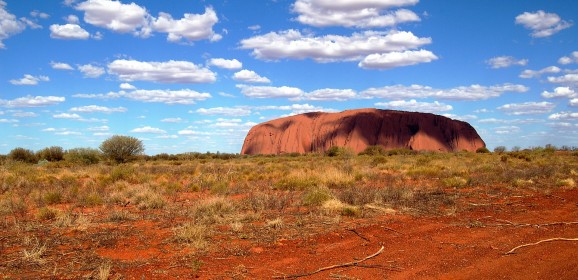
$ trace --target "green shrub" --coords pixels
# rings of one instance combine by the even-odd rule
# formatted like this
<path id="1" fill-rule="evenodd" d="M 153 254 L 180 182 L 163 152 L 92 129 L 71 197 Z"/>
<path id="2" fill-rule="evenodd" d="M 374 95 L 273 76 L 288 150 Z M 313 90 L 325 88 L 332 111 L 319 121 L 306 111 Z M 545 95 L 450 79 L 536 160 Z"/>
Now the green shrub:
<path id="1" fill-rule="evenodd" d="M 306 193 L 305 194 L 303 198 L 303 203 L 304 205 L 313 206 L 318 206 L 322 205 L 325 201 L 327 201 L 332 198 L 332 196 L 330 190 L 326 188 L 315 188 L 310 190 Z"/>
<path id="2" fill-rule="evenodd" d="M 373 146 L 368 146 L 358 155 L 365 155 L 372 156 L 385 155 L 386 153 L 385 149 L 383 146 L 377 145 L 371 145 Z"/>
<path id="3" fill-rule="evenodd" d="M 51 146 L 53 147 L 48 147 L 41 150 L 36 153 L 37 157 L 41 160 L 45 160 L 51 162 L 60 161 L 64 159 L 64 152 L 62 147 L 56 146 Z"/>
<path id="4" fill-rule="evenodd" d="M 485 147 L 481 147 L 477 149 L 476 152 L 477 153 L 490 153 L 489 149 L 488 149 Z"/>
<path id="5" fill-rule="evenodd" d="M 28 163 L 36 163 L 38 160 L 36 156 L 33 151 L 23 148 L 19 147 L 10 151 L 8 155 L 8 159 L 14 161 L 16 161 Z"/>
<path id="6" fill-rule="evenodd" d="M 84 165 L 95 164 L 99 162 L 101 157 L 101 153 L 99 150 L 90 148 L 75 148 L 66 151 L 64 155 L 64 159 L 68 162 L 75 164 L 82 164 Z"/>
<path id="7" fill-rule="evenodd" d="M 346 147 L 332 146 L 325 152 L 325 155 L 331 157 L 351 156 L 354 154 L 352 150 L 350 148 Z"/>

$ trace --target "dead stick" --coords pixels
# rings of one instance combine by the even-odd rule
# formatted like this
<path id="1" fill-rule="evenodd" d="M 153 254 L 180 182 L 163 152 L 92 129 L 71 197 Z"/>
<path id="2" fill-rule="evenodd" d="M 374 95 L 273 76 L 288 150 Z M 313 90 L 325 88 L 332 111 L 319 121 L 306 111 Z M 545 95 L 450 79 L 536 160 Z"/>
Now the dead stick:
<path id="1" fill-rule="evenodd" d="M 387 230 L 398 233 L 398 234 L 405 235 L 403 233 L 391 228 L 386 227 L 382 227 L 386 230 Z"/>
<path id="2" fill-rule="evenodd" d="M 382 253 L 384 249 L 383 245 L 380 250 L 375 253 L 364 258 L 358 261 L 351 262 L 342 264 L 334 265 L 326 267 L 320 268 L 315 271 L 307 273 L 290 275 L 284 276 L 275 276 L 272 278 L 278 279 L 282 279 L 293 278 L 293 279 L 312 275 L 328 270 L 345 267 L 356 266 L 365 261 L 375 257 Z"/>
<path id="3" fill-rule="evenodd" d="M 368 242 L 369 242 L 371 241 L 367 238 L 363 236 L 358 232 L 354 229 L 347 229 L 350 231 L 354 233 L 359 237 Z"/>
<path id="4" fill-rule="evenodd" d="M 549 239 L 541 240 L 540 241 L 533 243 L 525 244 L 515 247 L 509 251 L 503 254 L 507 255 L 510 254 L 514 254 L 515 250 L 516 250 L 523 247 L 538 245 L 538 244 L 546 242 L 559 241 L 578 241 L 578 238 L 553 238 Z"/>

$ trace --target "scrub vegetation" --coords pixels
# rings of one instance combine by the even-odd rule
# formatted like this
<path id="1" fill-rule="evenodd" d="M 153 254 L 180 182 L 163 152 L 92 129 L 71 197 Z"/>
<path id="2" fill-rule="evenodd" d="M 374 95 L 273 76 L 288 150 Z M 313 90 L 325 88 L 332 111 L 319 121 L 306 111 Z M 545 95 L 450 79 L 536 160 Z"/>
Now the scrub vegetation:
<path id="1" fill-rule="evenodd" d="M 196 272 L 202 265 L 201 257 L 222 249 L 223 244 L 238 241 L 254 244 L 272 244 L 281 239 L 305 238 L 317 225 L 323 225 L 322 231 L 332 231 L 345 221 L 365 220 L 388 215 L 433 216 L 457 215 L 471 207 L 463 201 L 481 195 L 507 196 L 520 191 L 546 194 L 558 189 L 574 189 L 578 180 L 578 152 L 572 149 L 538 148 L 509 152 L 501 148 L 495 152 L 421 153 L 410 151 L 386 151 L 373 147 L 358 155 L 342 148 L 335 148 L 324 154 L 265 156 L 243 156 L 235 154 L 188 153 L 176 155 L 162 154 L 154 156 L 139 155 L 141 149 L 125 158 L 104 155 L 99 150 L 80 148 L 64 151 L 56 146 L 35 152 L 17 148 L 1 159 L 0 169 L 0 239 L 0 274 L 10 277 L 66 277 L 72 276 L 115 279 L 122 277 L 122 267 L 142 264 L 129 256 L 111 257 L 112 253 L 132 244 L 134 251 L 163 256 L 168 251 L 182 252 L 170 262 Z M 250 254 L 245 248 L 227 248 L 232 255 Z M 143 240 L 143 232 L 154 235 L 157 240 Z"/>

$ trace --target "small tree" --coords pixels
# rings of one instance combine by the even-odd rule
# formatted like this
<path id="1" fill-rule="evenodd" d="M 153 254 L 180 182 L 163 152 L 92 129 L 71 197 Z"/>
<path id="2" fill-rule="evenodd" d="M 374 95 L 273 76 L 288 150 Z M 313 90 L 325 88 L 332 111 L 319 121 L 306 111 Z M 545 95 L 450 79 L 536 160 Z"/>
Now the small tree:
<path id="1" fill-rule="evenodd" d="M 489 149 L 488 149 L 485 147 L 481 147 L 477 149 L 476 152 L 477 153 L 490 153 Z"/>
<path id="2" fill-rule="evenodd" d="M 499 154 L 506 152 L 506 150 L 507 150 L 505 146 L 498 146 L 494 148 L 494 152 L 497 153 L 501 153 Z"/>
<path id="3" fill-rule="evenodd" d="M 144 147 L 142 141 L 134 137 L 128 136 L 114 135 L 103 142 L 99 147 L 102 152 L 104 156 L 119 163 L 124 162 L 131 160 L 136 156 L 142 154 L 144 151 Z"/>
<path id="4" fill-rule="evenodd" d="M 42 160 L 46 160 L 51 162 L 63 160 L 64 156 L 64 152 L 62 147 L 56 146 L 51 146 L 53 147 L 48 147 L 41 150 L 36 153 L 38 159 Z"/>
<path id="5" fill-rule="evenodd" d="M 10 151 L 7 158 L 13 161 L 17 161 L 29 163 L 35 163 L 37 162 L 37 158 L 33 151 L 25 148 L 18 147 Z"/>

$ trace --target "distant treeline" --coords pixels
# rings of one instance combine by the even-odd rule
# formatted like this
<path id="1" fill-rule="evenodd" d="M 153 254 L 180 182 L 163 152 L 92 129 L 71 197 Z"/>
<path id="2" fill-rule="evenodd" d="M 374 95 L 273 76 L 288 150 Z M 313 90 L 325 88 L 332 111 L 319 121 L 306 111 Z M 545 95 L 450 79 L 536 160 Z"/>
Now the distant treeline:
<path id="1" fill-rule="evenodd" d="M 60 162 L 64 164 L 80 164 L 84 165 L 93 164 L 109 160 L 101 150 L 92 148 L 76 148 L 65 150 L 61 147 L 55 146 L 40 149 L 35 152 L 31 150 L 19 147 L 11 150 L 9 154 L 4 155 L 0 155 L 0 164 L 4 164 L 8 162 L 21 162 L 40 165 L 55 162 Z M 341 157 L 344 156 L 356 156 L 354 152 L 346 147 L 332 147 L 322 154 L 311 154 L 289 153 L 277 155 L 242 155 L 238 153 L 204 152 L 188 152 L 175 154 L 161 153 L 154 155 L 148 155 L 142 154 L 132 157 L 130 161 L 186 161 L 216 159 L 221 160 L 225 160 L 245 158 L 288 157 L 315 156 Z M 492 153 L 507 153 L 513 156 L 523 157 L 523 153 L 553 153 L 557 151 L 564 151 L 573 152 L 578 156 L 578 147 L 574 146 L 565 146 L 558 147 L 548 144 L 543 147 L 539 146 L 522 149 L 516 146 L 509 150 L 504 146 L 498 146 L 494 148 Z M 433 152 L 420 152 L 408 149 L 402 149 L 386 150 L 380 146 L 369 146 L 357 156 L 381 156 L 412 155 Z M 480 148 L 475 153 L 491 153 L 492 151 L 486 148 Z"/>

